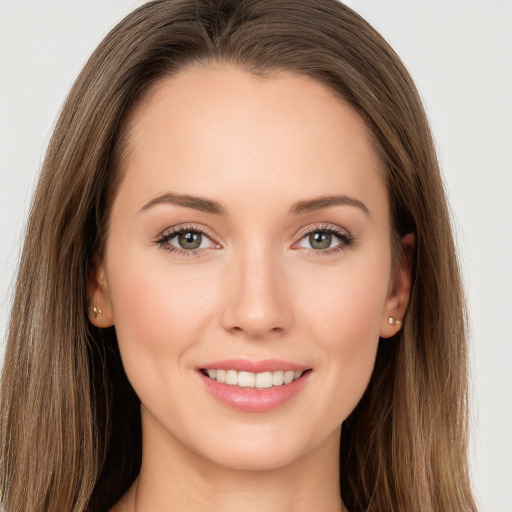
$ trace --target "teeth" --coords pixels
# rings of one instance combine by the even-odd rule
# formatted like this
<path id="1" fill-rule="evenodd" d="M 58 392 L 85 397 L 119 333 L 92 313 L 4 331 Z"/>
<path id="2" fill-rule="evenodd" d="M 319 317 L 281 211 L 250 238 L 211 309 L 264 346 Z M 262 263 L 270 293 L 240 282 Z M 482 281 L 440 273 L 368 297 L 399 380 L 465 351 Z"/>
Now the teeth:
<path id="1" fill-rule="evenodd" d="M 238 385 L 238 372 L 234 370 L 227 370 L 226 373 L 226 378 L 225 380 L 226 384 L 234 385 Z"/>
<path id="2" fill-rule="evenodd" d="M 280 371 L 256 373 L 242 371 L 218 369 L 208 369 L 207 373 L 210 378 L 219 382 L 231 385 L 236 385 L 240 387 L 263 389 L 290 383 L 301 377 L 303 371 Z"/>
<path id="3" fill-rule="evenodd" d="M 291 383 L 294 379 L 294 371 L 286 371 L 284 375 L 284 383 L 287 384 Z"/>
<path id="4" fill-rule="evenodd" d="M 284 382 L 284 372 L 282 371 L 276 371 L 272 373 L 272 384 L 278 386 L 283 384 Z"/>
<path id="5" fill-rule="evenodd" d="M 263 372 L 265 373 L 260 373 L 256 374 L 255 381 L 255 387 L 260 389 L 269 388 L 273 386 L 272 372 Z"/>
<path id="6" fill-rule="evenodd" d="M 238 385 L 242 387 L 251 387 L 251 388 L 255 386 L 255 374 L 250 372 L 240 371 L 238 374 L 237 386 Z"/>

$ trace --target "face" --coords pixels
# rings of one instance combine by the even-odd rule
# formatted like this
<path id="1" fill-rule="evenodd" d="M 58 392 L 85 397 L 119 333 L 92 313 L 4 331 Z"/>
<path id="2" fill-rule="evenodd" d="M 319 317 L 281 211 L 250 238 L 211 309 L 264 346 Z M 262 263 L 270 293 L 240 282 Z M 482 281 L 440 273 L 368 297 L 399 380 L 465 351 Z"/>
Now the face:
<path id="1" fill-rule="evenodd" d="M 144 438 L 163 446 L 176 443 L 195 456 L 228 468 L 278 468 L 339 442 L 340 426 L 359 401 L 372 374 L 379 337 L 391 337 L 398 329 L 387 318 L 401 318 L 407 303 L 409 279 L 405 270 L 392 275 L 389 206 L 382 170 L 365 125 L 357 114 L 322 85 L 306 77 L 283 72 L 264 79 L 228 66 L 193 67 L 161 82 L 134 112 L 129 123 L 129 144 L 121 166 L 122 179 L 113 204 L 105 252 L 89 291 L 90 302 L 103 312 L 90 320 L 99 326 L 115 325 L 126 373 L 141 401 Z"/>

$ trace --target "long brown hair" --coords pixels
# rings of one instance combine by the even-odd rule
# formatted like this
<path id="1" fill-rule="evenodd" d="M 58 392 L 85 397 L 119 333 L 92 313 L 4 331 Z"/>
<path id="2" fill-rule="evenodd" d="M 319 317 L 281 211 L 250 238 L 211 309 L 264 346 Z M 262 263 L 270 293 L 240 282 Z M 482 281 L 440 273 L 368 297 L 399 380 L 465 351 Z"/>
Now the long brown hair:
<path id="1" fill-rule="evenodd" d="M 138 399 L 126 378 L 120 360 L 114 328 L 99 330 L 88 323 L 86 285 L 92 255 L 101 253 L 108 226 L 109 208 L 119 180 L 118 162 L 125 145 L 127 116 L 155 83 L 194 63 L 226 62 L 253 73 L 270 75 L 277 70 L 290 70 L 324 83 L 358 111 L 374 135 L 375 146 L 386 170 L 395 241 L 408 232 L 416 233 L 413 289 L 403 328 L 393 339 L 380 341 L 374 373 L 363 399 L 344 423 L 340 454 L 341 494 L 350 511 L 457 512 L 476 510 L 470 488 L 467 459 L 467 363 L 464 302 L 444 192 L 429 127 L 418 93 L 404 66 L 385 40 L 357 14 L 336 0 L 158 0 L 145 4 L 120 22 L 100 44 L 77 79 L 67 99 L 50 142 L 31 209 L 13 305 L 1 389 L 1 445 L 0 489 L 2 506 L 9 511 L 106 511 L 129 488 L 141 466 L 141 431 Z"/>

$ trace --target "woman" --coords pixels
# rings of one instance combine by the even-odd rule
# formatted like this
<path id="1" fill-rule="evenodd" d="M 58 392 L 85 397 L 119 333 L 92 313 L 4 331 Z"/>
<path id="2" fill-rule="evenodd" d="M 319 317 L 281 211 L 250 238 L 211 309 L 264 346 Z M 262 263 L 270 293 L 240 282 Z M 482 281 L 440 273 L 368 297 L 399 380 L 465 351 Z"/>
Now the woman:
<path id="1" fill-rule="evenodd" d="M 112 30 L 91 57 L 69 95 L 51 141 L 32 208 L 13 307 L 2 385 L 2 500 L 6 510 L 233 510 L 237 508 L 272 510 L 476 510 L 468 482 L 466 454 L 466 350 L 463 299 L 443 189 L 428 126 L 417 92 L 401 62 L 381 37 L 355 13 L 336 1 L 160 1 L 144 4 Z"/>

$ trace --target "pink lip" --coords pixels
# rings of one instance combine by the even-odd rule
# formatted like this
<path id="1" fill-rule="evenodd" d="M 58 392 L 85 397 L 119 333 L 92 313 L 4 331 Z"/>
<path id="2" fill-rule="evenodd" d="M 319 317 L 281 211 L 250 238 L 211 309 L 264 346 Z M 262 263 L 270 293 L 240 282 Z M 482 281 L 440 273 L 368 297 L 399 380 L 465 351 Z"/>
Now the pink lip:
<path id="1" fill-rule="evenodd" d="M 203 366 L 198 367 L 198 369 L 226 369 L 224 370 L 232 369 L 238 371 L 246 371 L 254 373 L 260 373 L 268 371 L 291 371 L 305 371 L 311 367 L 282 360 L 272 359 L 268 359 L 256 361 L 245 359 L 231 359 L 229 360 L 224 360 L 208 363 Z"/>
<path id="2" fill-rule="evenodd" d="M 198 370 L 198 374 L 209 392 L 222 403 L 241 412 L 265 412 L 276 408 L 286 403 L 298 394 L 308 382 L 311 372 L 307 372 L 291 383 L 264 389 L 246 388 L 225 384 L 211 379 Z M 238 359 L 219 361 L 203 366 L 202 369 L 231 369 L 256 373 L 281 370 L 286 371 L 304 371 L 310 368 L 305 366 L 283 361 L 273 360 L 251 361 Z"/>

